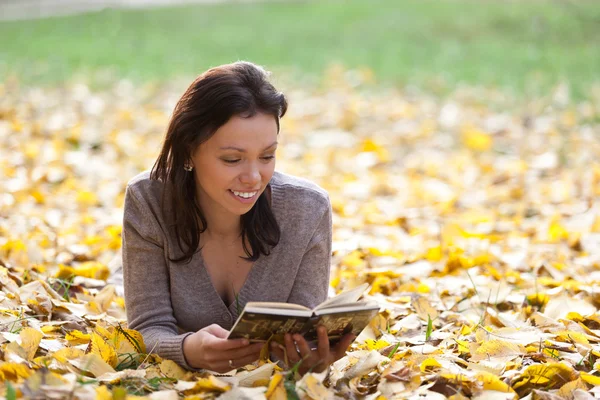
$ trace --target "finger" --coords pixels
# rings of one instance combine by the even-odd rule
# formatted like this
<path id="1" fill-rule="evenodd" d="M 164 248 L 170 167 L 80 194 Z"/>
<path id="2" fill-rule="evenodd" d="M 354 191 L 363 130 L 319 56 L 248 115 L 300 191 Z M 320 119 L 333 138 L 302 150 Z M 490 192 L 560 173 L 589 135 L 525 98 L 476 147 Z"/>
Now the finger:
<path id="1" fill-rule="evenodd" d="M 300 358 L 295 345 L 290 334 L 286 334 L 284 339 L 286 351 L 287 358 L 288 360 L 287 364 L 290 366 L 297 363 L 300 359 Z"/>
<path id="2" fill-rule="evenodd" d="M 241 358 L 235 358 L 227 359 L 219 361 L 218 366 L 219 364 L 219 370 L 224 370 L 225 372 L 243 367 L 256 361 L 259 358 L 255 355 L 248 355 Z M 232 360 L 231 364 L 230 365 L 229 360 Z"/>
<path id="3" fill-rule="evenodd" d="M 245 347 L 226 350 L 220 352 L 220 358 L 225 359 L 238 359 L 244 357 L 250 356 L 254 356 L 258 357 L 265 343 L 255 343 Z"/>
<path id="4" fill-rule="evenodd" d="M 293 338 L 300 352 L 300 355 L 302 359 L 306 359 L 312 356 L 312 352 L 308 344 L 304 338 L 300 335 L 296 333 L 293 337 Z"/>
<path id="5" fill-rule="evenodd" d="M 318 353 L 321 360 L 327 360 L 330 356 L 330 346 L 326 328 L 323 326 L 317 326 L 318 346 Z"/>
<path id="6" fill-rule="evenodd" d="M 213 337 L 210 344 L 210 347 L 217 350 L 223 351 L 235 349 L 239 350 L 241 348 L 246 347 L 250 344 L 248 339 L 225 339 Z"/>
<path id="7" fill-rule="evenodd" d="M 206 332 L 210 333 L 218 338 L 224 339 L 228 337 L 229 331 L 221 327 L 220 325 L 216 324 L 212 324 L 205 328 Z"/>
<path id="8" fill-rule="evenodd" d="M 273 356 L 278 360 L 282 360 L 285 364 L 285 348 L 281 344 L 274 342 L 272 342 L 270 346 L 270 351 Z"/>
<path id="9" fill-rule="evenodd" d="M 356 337 L 354 334 L 350 333 L 343 336 L 338 344 L 334 347 L 335 360 L 342 358 L 345 354 L 348 348 L 354 340 Z"/>
<path id="10" fill-rule="evenodd" d="M 233 363 L 235 367 L 240 368 L 253 363 L 259 359 L 258 355 L 250 355 L 243 357 L 240 359 L 233 359 Z"/>

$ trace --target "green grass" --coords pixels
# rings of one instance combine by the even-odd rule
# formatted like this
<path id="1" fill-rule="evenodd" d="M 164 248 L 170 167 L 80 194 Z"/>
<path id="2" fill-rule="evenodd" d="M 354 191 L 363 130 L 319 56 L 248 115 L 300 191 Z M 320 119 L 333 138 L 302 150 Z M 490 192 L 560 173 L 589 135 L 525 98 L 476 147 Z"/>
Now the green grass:
<path id="1" fill-rule="evenodd" d="M 135 81 L 162 80 L 178 76 L 194 76 L 211 66 L 242 59 L 254 61 L 273 70 L 281 69 L 318 80 L 331 63 L 338 62 L 349 68 L 371 67 L 380 83 L 400 85 L 412 84 L 426 89 L 437 86 L 454 87 L 457 83 L 480 84 L 505 88 L 528 94 L 547 90 L 565 79 L 579 96 L 587 93 L 589 85 L 600 80 L 600 3 L 594 0 L 517 1 L 471 0 L 363 0 L 331 1 L 323 0 L 311 2 L 200 5 L 144 10 L 109 10 L 83 15 L 28 21 L 0 22 L 0 78 L 15 75 L 25 82 L 54 83 L 108 69 L 115 75 L 131 78 Z"/>

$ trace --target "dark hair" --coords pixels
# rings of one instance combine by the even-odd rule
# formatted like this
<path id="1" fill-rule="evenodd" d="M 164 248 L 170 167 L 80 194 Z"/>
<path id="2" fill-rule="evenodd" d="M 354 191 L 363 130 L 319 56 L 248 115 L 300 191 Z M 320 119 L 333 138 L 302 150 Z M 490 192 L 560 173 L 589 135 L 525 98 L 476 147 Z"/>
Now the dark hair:
<path id="1" fill-rule="evenodd" d="M 163 196 L 163 210 L 170 209 L 172 214 L 166 216 L 174 231 L 183 256 L 170 260 L 178 263 L 184 261 L 188 263 L 199 249 L 200 234 L 207 229 L 207 222 L 196 198 L 196 185 L 193 173 L 184 170 L 184 165 L 189 162 L 193 153 L 198 146 L 209 139 L 213 134 L 233 116 L 251 117 L 260 112 L 275 117 L 278 133 L 280 128 L 279 120 L 287 111 L 287 102 L 284 95 L 275 89 L 268 79 L 269 73 L 261 67 L 249 62 L 241 61 L 212 68 L 200 75 L 187 89 L 176 105 L 165 138 L 161 152 L 152 169 L 150 179 L 159 180 L 172 186 L 172 190 L 165 190 L 163 194 L 170 193 L 169 199 Z M 261 254 L 269 256 L 271 248 L 277 245 L 280 239 L 280 229 L 267 198 L 267 190 L 265 190 L 250 211 L 241 216 L 243 247 L 249 261 L 256 261 Z M 165 199 L 170 202 L 170 207 L 164 208 Z"/>

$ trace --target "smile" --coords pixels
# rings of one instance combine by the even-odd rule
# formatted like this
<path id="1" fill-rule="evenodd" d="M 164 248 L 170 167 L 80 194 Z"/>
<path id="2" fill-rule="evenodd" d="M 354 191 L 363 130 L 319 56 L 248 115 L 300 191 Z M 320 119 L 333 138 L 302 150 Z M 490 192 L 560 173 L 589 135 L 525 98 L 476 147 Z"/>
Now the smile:
<path id="1" fill-rule="evenodd" d="M 245 192 L 230 190 L 229 191 L 234 197 L 235 198 L 243 203 L 250 203 L 254 201 L 256 196 L 258 195 L 259 191 Z"/>
<path id="2" fill-rule="evenodd" d="M 237 196 L 248 199 L 249 198 L 254 197 L 257 193 L 257 191 L 249 192 L 241 192 L 231 190 Z"/>

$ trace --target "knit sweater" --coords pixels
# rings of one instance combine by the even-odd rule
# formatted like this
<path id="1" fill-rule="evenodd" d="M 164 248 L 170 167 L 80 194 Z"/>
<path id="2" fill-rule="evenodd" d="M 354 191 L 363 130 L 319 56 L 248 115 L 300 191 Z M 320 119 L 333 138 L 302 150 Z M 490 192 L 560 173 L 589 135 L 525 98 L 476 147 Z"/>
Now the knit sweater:
<path id="1" fill-rule="evenodd" d="M 226 305 L 217 292 L 203 263 L 202 252 L 197 252 L 189 264 L 168 261 L 182 255 L 172 228 L 168 230 L 167 212 L 161 208 L 162 190 L 169 190 L 169 185 L 149 178 L 149 170 L 136 176 L 128 183 L 125 200 L 123 227 L 123 263 L 125 304 L 129 328 L 141 331 L 148 352 L 174 361 L 186 369 L 195 369 L 188 365 L 183 353 L 183 341 L 185 337 L 213 323 L 229 330 L 238 317 L 238 304 Z M 261 256 L 253 265 L 238 295 L 240 310 L 249 301 L 286 302 L 299 304 L 312 308 L 326 299 L 329 279 L 331 248 L 331 207 L 327 193 L 317 185 L 301 178 L 275 172 L 270 182 L 272 209 L 281 231 L 280 241 L 271 251 L 269 256 Z"/>

